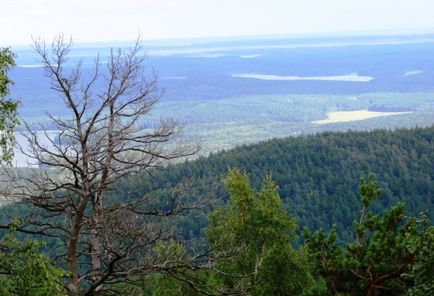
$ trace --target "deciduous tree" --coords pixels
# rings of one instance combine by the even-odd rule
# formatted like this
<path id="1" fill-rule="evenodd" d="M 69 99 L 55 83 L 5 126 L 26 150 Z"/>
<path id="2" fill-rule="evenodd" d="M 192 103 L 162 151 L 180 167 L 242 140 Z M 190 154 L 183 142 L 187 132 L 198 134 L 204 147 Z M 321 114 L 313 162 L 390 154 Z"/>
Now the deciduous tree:
<path id="1" fill-rule="evenodd" d="M 261 190 L 257 193 L 251 189 L 247 175 L 235 170 L 231 170 L 224 180 L 230 198 L 227 206 L 216 210 L 211 214 L 209 227 L 207 229 L 206 236 L 213 254 L 227 254 L 215 264 L 211 276 L 215 286 L 219 288 L 222 293 L 245 295 L 300 295 L 305 287 L 310 285 L 310 276 L 302 256 L 291 247 L 291 239 L 294 239 L 294 232 L 296 227 L 294 219 L 289 218 L 285 210 L 281 205 L 281 201 L 277 191 L 277 186 L 272 182 L 271 177 L 265 178 Z"/>
<path id="2" fill-rule="evenodd" d="M 56 257 L 60 264 L 65 264 L 69 277 L 66 284 L 69 295 L 93 295 L 111 290 L 112 284 L 141 275 L 176 268 L 180 261 L 165 260 L 153 255 L 156 244 L 176 238 L 173 228 L 173 217 L 187 210 L 200 207 L 201 203 L 189 199 L 185 190 L 187 185 L 180 185 L 168 196 L 156 201 L 151 191 L 137 198 L 130 196 L 122 200 L 111 194 L 118 180 L 139 172 L 146 172 L 154 168 L 162 166 L 168 161 L 181 158 L 193 154 L 197 149 L 192 145 L 185 145 L 176 140 L 180 128 L 175 121 L 162 119 L 158 122 L 150 122 L 146 117 L 157 103 L 161 95 L 155 75 L 147 75 L 144 66 L 144 54 L 139 40 L 128 50 L 111 50 L 106 60 L 96 57 L 92 71 L 84 70 L 80 62 L 75 64 L 68 60 L 72 42 L 60 36 L 48 47 L 44 41 L 36 40 L 33 47 L 39 55 L 52 89 L 63 102 L 70 115 L 64 118 L 49 113 L 50 129 L 55 129 L 54 137 L 45 123 L 37 126 L 25 122 L 27 144 L 21 151 L 45 169 L 21 170 L 8 170 L 4 194 L 17 201 L 31 205 L 32 210 L 28 217 L 24 218 L 17 230 L 56 238 L 62 244 Z"/>

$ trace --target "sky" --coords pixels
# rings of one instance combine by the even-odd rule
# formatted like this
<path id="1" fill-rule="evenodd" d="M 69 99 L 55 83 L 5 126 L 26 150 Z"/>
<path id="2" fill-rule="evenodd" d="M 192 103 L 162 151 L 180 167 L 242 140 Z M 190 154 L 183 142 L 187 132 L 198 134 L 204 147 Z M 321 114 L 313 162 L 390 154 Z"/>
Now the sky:
<path id="1" fill-rule="evenodd" d="M 280 35 L 338 33 L 342 34 L 386 32 L 394 31 L 416 33 L 434 32 L 434 0 L 0 0 L 0 46 L 25 45 L 31 44 L 32 36 L 50 40 L 57 34 L 62 33 L 73 38 L 77 42 L 124 41 L 135 39 L 140 32 L 143 39 L 176 39 L 206 37 Z"/>

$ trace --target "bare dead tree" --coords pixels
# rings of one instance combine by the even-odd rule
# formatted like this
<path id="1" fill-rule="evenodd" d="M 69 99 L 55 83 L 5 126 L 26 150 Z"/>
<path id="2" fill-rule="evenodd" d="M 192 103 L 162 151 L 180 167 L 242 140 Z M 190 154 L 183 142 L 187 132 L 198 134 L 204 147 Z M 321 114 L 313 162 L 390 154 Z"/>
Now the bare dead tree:
<path id="1" fill-rule="evenodd" d="M 65 265 L 69 274 L 66 286 L 69 295 L 94 295 L 110 289 L 111 285 L 132 276 L 193 266 L 194 255 L 191 260 L 157 258 L 153 252 L 156 244 L 173 239 L 175 235 L 172 228 L 173 217 L 185 211 L 201 207 L 207 201 L 192 201 L 186 192 L 187 186 L 179 186 L 172 194 L 157 202 L 151 202 L 155 197 L 152 192 L 141 197 L 118 200 L 109 194 L 119 179 L 163 165 L 168 161 L 196 153 L 196 147 L 175 142 L 180 127 L 172 119 L 150 124 L 145 120 L 161 96 L 155 76 L 145 76 L 144 59 L 140 40 L 127 50 L 111 50 L 105 66 L 97 55 L 91 74 L 85 73 L 80 62 L 69 68 L 68 55 L 73 42 L 60 36 L 49 47 L 41 40 L 34 41 L 34 48 L 39 55 L 52 88 L 61 98 L 70 115 L 66 118 L 48 114 L 55 131 L 54 136 L 46 125 L 35 126 L 25 122 L 27 146 L 22 148 L 23 153 L 47 169 L 8 170 L 3 194 L 25 203 L 31 204 L 33 209 L 18 230 L 29 233 L 57 237 L 64 245 L 65 252 L 57 255 L 57 259 Z"/>

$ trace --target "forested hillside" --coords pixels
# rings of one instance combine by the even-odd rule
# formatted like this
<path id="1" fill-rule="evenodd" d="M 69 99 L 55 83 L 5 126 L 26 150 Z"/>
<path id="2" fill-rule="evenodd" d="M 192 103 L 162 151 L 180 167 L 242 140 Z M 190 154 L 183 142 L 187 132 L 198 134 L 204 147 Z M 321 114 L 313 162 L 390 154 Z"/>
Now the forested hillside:
<path id="1" fill-rule="evenodd" d="M 227 198 L 220 181 L 223 175 L 227 173 L 228 168 L 238 168 L 250 175 L 252 186 L 258 189 L 264 176 L 270 174 L 279 187 L 279 192 L 290 215 L 295 217 L 299 226 L 314 230 L 319 228 L 330 229 L 332 224 L 336 224 L 342 239 L 346 240 L 351 237 L 351 230 L 360 206 L 357 200 L 358 180 L 370 173 L 375 175 L 383 192 L 380 199 L 371 205 L 376 212 L 401 201 L 405 203 L 407 214 L 416 215 L 426 210 L 432 222 L 434 215 L 433 209 L 434 199 L 434 127 L 430 128 L 402 129 L 394 131 L 380 130 L 368 132 L 326 133 L 309 136 L 273 140 L 211 155 L 209 157 L 170 166 L 149 176 L 140 175 L 128 180 L 124 180 L 115 193 L 126 196 L 134 191 L 137 195 L 157 189 L 163 194 L 168 193 L 163 188 L 169 188 L 181 182 L 192 182 L 191 195 L 208 195 L 212 193 L 221 197 Z M 205 224 L 196 222 L 184 226 L 199 234 L 200 228 Z"/>
<path id="2" fill-rule="evenodd" d="M 209 196 L 217 198 L 217 203 L 210 204 L 207 211 L 194 211 L 172 220 L 181 232 L 169 240 L 156 245 L 149 255 L 151 260 L 162 260 L 162 272 L 132 274 L 123 281 L 106 284 L 106 289 L 117 295 L 230 295 L 328 295 L 343 293 L 347 295 L 430 295 L 434 289 L 432 277 L 432 246 L 434 229 L 419 212 L 424 212 L 433 221 L 434 127 L 391 131 L 379 130 L 367 132 L 328 133 L 302 137 L 278 139 L 215 154 L 208 157 L 169 166 L 164 169 L 121 179 L 111 192 L 110 204 L 147 200 L 142 210 L 153 215 L 170 212 L 173 207 L 166 196 L 177 193 L 176 187 L 185 191 L 180 199 L 207 200 Z M 58 239 L 44 238 L 47 245 L 40 250 L 38 243 L 20 241 L 13 238 L 15 228 L 25 221 L 15 220 L 0 243 L 8 252 L 0 253 L 0 266 L 7 267 L 0 278 L 7 294 L 11 291 L 23 291 L 32 286 L 40 287 L 42 295 L 48 291 L 65 292 L 59 285 L 64 272 L 38 251 L 52 257 L 64 248 Z M 8 224 L 10 217 L 24 215 L 30 208 L 12 204 L 2 208 L 0 217 Z M 42 281 L 36 282 L 29 276 L 23 285 L 16 278 L 33 272 Z M 209 255 L 194 255 L 191 250 L 200 250 Z M 162 212 L 148 212 L 148 208 L 159 208 Z M 310 229 L 303 232 L 304 242 L 300 241 L 302 228 Z M 36 259 L 28 262 L 29 256 Z M 200 240 L 190 240 L 193 236 Z"/>

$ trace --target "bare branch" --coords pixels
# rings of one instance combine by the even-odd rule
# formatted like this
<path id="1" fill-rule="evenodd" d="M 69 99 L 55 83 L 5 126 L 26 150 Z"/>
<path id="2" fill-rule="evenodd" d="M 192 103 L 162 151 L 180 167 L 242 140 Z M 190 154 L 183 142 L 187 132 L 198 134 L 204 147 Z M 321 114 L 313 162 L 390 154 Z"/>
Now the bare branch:
<path id="1" fill-rule="evenodd" d="M 62 98 L 68 113 L 67 118 L 48 114 L 48 118 L 57 130 L 51 131 L 44 125 L 35 126 L 25 122 L 23 135 L 28 144 L 20 148 L 22 153 L 40 165 L 41 169 L 9 169 L 0 177 L 0 193 L 11 198 L 29 204 L 38 209 L 39 213 L 30 213 L 18 230 L 29 234 L 53 236 L 60 239 L 66 247 L 66 251 L 54 256 L 60 261 L 66 263 L 70 277 L 67 286 L 70 295 L 94 295 L 105 289 L 110 289 L 110 285 L 130 276 L 193 267 L 184 257 L 174 262 L 166 260 L 160 261 L 154 254 L 155 247 L 158 243 L 171 241 L 177 237 L 174 225 L 175 217 L 204 207 L 208 202 L 191 200 L 188 194 L 190 184 L 181 184 L 170 194 L 157 201 L 151 192 L 139 198 L 115 199 L 110 193 L 114 190 L 119 179 L 165 165 L 169 162 L 194 154 L 197 150 L 193 145 L 180 145 L 175 141 L 181 129 L 175 121 L 169 119 L 151 123 L 147 121 L 147 116 L 157 103 L 162 93 L 158 87 L 156 75 L 146 76 L 140 38 L 128 49 L 111 50 L 107 60 L 107 65 L 103 68 L 99 55 L 95 58 L 92 70 L 82 69 L 81 61 L 73 64 L 68 57 L 73 44 L 72 40 L 60 35 L 48 46 L 40 39 L 34 40 L 33 47 L 41 59 L 52 90 Z"/>

